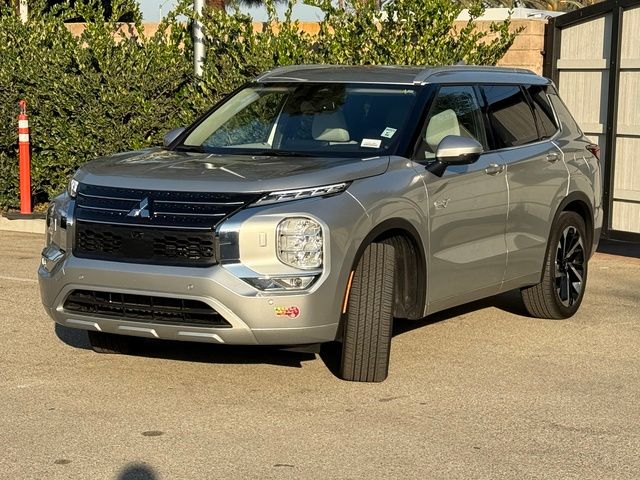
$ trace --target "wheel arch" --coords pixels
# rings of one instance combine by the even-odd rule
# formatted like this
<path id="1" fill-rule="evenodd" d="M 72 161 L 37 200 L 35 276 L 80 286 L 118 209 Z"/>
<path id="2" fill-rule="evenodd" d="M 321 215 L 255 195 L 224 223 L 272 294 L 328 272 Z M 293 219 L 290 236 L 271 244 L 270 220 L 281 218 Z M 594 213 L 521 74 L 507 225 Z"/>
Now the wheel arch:
<path id="1" fill-rule="evenodd" d="M 585 222 L 585 227 L 588 238 L 587 242 L 588 248 L 588 258 L 592 254 L 594 231 L 594 218 L 593 209 L 587 195 L 582 192 L 575 191 L 570 193 L 561 201 L 557 208 L 549 228 L 546 251 L 548 252 L 553 230 L 561 213 L 568 211 L 574 212 L 581 216 Z M 540 281 L 542 281 L 544 274 L 544 267 L 540 274 Z"/>
<path id="2" fill-rule="evenodd" d="M 423 317 L 427 299 L 427 262 L 424 244 L 418 231 L 408 220 L 401 218 L 390 218 L 378 224 L 365 236 L 357 250 L 350 271 L 354 271 L 365 249 L 372 243 L 387 243 L 393 245 L 396 251 L 396 286 L 394 316 L 412 319 L 418 319 Z"/>
<path id="3" fill-rule="evenodd" d="M 589 257 L 592 253 L 594 232 L 594 214 L 592 205 L 587 195 L 582 192 L 576 191 L 570 193 L 560 202 L 553 219 L 552 228 L 556 223 L 558 218 L 561 213 L 567 211 L 571 211 L 576 213 L 582 217 L 585 222 L 586 233 L 588 237 L 587 242 L 589 251 L 588 252 Z"/>

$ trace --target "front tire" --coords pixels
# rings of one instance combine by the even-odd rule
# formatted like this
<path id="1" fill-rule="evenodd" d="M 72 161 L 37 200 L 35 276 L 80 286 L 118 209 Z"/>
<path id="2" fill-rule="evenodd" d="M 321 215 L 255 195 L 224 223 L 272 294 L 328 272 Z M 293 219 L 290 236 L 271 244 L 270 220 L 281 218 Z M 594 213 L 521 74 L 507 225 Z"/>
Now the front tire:
<path id="1" fill-rule="evenodd" d="M 542 280 L 539 284 L 521 289 L 522 298 L 527 310 L 532 316 L 540 318 L 561 319 L 571 317 L 578 309 L 582 301 L 587 280 L 589 251 L 589 246 L 585 223 L 581 216 L 574 212 L 566 211 L 561 213 L 552 229 L 546 255 Z"/>
<path id="2" fill-rule="evenodd" d="M 395 251 L 390 244 L 373 243 L 366 248 L 354 272 L 348 299 L 344 329 L 340 369 L 339 374 L 342 379 L 361 382 L 380 382 L 386 379 L 388 372 L 392 332 L 395 278 Z"/>

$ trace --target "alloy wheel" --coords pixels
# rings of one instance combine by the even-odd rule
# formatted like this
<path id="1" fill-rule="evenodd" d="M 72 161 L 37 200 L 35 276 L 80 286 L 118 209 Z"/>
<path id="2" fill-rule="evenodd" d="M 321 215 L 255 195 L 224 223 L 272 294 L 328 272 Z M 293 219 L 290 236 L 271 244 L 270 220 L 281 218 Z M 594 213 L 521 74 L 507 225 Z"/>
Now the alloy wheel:
<path id="1" fill-rule="evenodd" d="M 584 283 L 583 281 L 586 261 L 583 242 L 578 229 L 573 226 L 568 226 L 563 231 L 558 243 L 556 254 L 555 269 L 555 286 L 557 294 L 561 302 L 565 307 L 569 307 L 573 305 L 577 302 L 581 295 Z"/>

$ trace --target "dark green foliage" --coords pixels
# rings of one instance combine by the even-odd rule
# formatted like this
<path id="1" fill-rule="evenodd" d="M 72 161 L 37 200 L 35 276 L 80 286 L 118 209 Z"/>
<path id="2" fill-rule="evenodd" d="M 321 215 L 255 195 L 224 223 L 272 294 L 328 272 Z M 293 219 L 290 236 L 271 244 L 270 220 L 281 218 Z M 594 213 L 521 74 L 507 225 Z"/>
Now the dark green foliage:
<path id="1" fill-rule="evenodd" d="M 28 25 L 24 25 L 14 15 L 3 15 L 0 20 L 0 115 L 3 120 L 0 131 L 0 207 L 16 206 L 17 200 L 17 101 L 26 98 L 31 128 L 32 156 L 32 186 L 37 201 L 45 201 L 63 189 L 69 175 L 80 165 L 100 155 L 157 144 L 165 131 L 193 117 L 193 111 L 187 107 L 186 113 L 179 96 L 191 82 L 191 64 L 180 46 L 184 31 L 177 27 L 167 36 L 165 24 L 158 34 L 145 40 L 140 34 L 140 18 L 136 11 L 137 23 L 125 29 L 135 37 L 129 39 L 113 20 L 102 21 L 103 12 L 98 8 L 79 5 L 70 15 L 78 13 L 88 20 L 87 27 L 80 38 L 74 38 L 54 12 L 39 13 L 36 9 Z"/>
<path id="2" fill-rule="evenodd" d="M 306 63 L 379 64 L 451 64 L 463 59 L 470 63 L 495 64 L 513 42 L 514 35 L 508 33 L 508 22 L 496 24 L 497 37 L 489 43 L 481 43 L 482 34 L 472 33 L 473 21 L 458 34 L 452 34 L 452 24 L 460 8 L 449 0 L 398 0 L 391 4 L 385 17 L 380 17 L 373 7 L 359 5 L 358 14 L 333 8 L 328 0 L 312 0 L 327 14 L 317 37 L 299 32 L 298 23 L 291 19 L 291 7 L 276 27 L 267 22 L 262 32 L 254 32 L 251 18 L 238 12 L 206 11 L 203 20 L 208 49 L 203 78 L 195 81 L 192 74 L 191 3 L 185 0 L 163 21 L 157 33 L 145 38 L 137 5 L 129 0 L 113 0 L 109 17 L 99 1 L 77 0 L 74 6 L 63 4 L 50 9 L 44 0 L 30 1 L 30 23 L 23 25 L 10 7 L 0 5 L 0 119 L 0 209 L 14 207 L 18 204 L 17 159 L 17 101 L 27 99 L 31 126 L 32 155 L 32 188 L 37 201 L 45 201 L 63 189 L 69 175 L 80 165 L 98 156 L 160 144 L 164 133 L 170 129 L 188 123 L 228 93 L 260 72 L 282 65 Z M 75 37 L 65 28 L 64 20 L 76 17 L 87 19 L 86 29 L 80 37 Z M 133 22 L 123 26 L 117 20 L 128 14 Z M 267 2 L 271 20 L 276 20 L 273 3 Z"/>
<path id="3" fill-rule="evenodd" d="M 62 11 L 66 10 L 65 6 L 74 7 L 76 3 L 76 0 L 46 0 L 47 10 L 52 10 L 61 5 L 63 7 Z M 117 21 L 126 22 L 130 22 L 134 21 L 135 16 L 133 12 L 135 11 L 134 3 L 130 1 L 130 7 L 127 9 L 122 9 Z M 104 13 L 104 19 L 109 20 L 113 15 L 114 11 L 112 5 L 112 0 L 100 0 L 96 2 L 100 4 Z M 65 21 L 70 22 L 82 22 L 86 20 L 81 16 L 69 17 L 65 15 Z"/>

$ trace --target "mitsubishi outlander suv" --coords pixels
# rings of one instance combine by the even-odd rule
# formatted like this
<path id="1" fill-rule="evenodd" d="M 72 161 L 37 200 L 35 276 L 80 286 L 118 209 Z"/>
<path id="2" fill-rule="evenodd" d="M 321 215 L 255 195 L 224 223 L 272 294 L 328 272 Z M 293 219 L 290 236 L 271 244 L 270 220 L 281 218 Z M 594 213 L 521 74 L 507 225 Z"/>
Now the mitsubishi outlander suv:
<path id="1" fill-rule="evenodd" d="M 281 68 L 265 73 L 231 94 L 191 125 L 167 133 L 164 147 L 116 154 L 86 163 L 74 174 L 65 193 L 55 198 L 48 210 L 46 244 L 38 272 L 42 301 L 47 312 L 59 325 L 86 330 L 96 352 L 129 352 L 140 337 L 221 344 L 266 345 L 300 349 L 335 340 L 340 347 L 339 375 L 345 380 L 375 382 L 387 378 L 393 318 L 410 320 L 508 290 L 519 289 L 526 309 L 533 317 L 564 319 L 577 312 L 585 292 L 589 259 L 598 244 L 603 218 L 598 147 L 585 137 L 549 80 L 522 69 L 459 66 L 434 68 L 312 65 Z"/>

